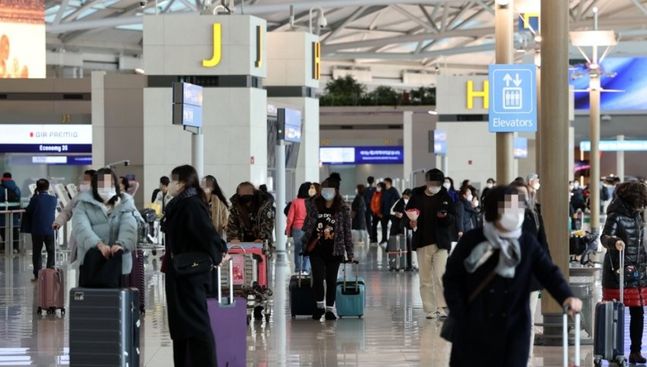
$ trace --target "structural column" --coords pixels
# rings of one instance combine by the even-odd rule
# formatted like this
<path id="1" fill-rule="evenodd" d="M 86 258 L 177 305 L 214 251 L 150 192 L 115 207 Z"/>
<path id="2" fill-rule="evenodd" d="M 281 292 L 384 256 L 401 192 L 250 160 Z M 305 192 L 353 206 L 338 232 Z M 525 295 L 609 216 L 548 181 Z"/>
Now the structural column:
<path id="1" fill-rule="evenodd" d="M 625 154 L 624 150 L 620 149 L 617 152 L 616 161 L 617 167 L 616 171 L 616 175 L 622 180 L 620 181 L 624 181 L 625 177 Z M 622 148 L 621 144 L 625 139 L 624 135 L 618 135 L 617 138 L 618 144 L 620 148 Z"/>
<path id="2" fill-rule="evenodd" d="M 590 177 L 589 188 L 590 193 L 591 229 L 592 233 L 600 234 L 600 179 L 601 175 L 600 164 L 600 151 L 599 147 L 600 137 L 600 110 L 601 94 L 599 82 L 599 77 L 591 76 L 590 105 L 590 138 L 591 142 L 590 161 Z"/>
<path id="3" fill-rule="evenodd" d="M 542 191 L 550 194 L 550 205 L 545 205 L 543 214 L 547 237 L 552 259 L 560 268 L 564 274 L 568 275 L 568 246 L 563 245 L 568 242 L 569 236 L 567 222 L 569 214 L 569 194 L 566 186 L 569 176 L 568 168 L 569 124 L 568 66 L 569 12 L 568 2 L 561 0 L 541 0 L 541 28 L 542 32 L 541 63 L 542 70 L 541 95 L 541 120 L 539 125 L 541 138 L 540 143 L 541 160 L 540 175 L 542 179 Z M 542 309 L 546 322 L 561 325 L 561 319 L 562 309 L 551 297 L 542 297 Z M 545 334 L 555 335 L 550 328 L 546 328 Z M 559 337 L 561 330 L 560 326 L 556 333 Z"/>
<path id="4" fill-rule="evenodd" d="M 514 43 L 513 39 L 514 31 L 514 1 L 510 0 L 506 2 L 502 1 L 497 1 L 495 18 L 496 64 L 512 64 L 514 61 Z M 514 162 L 513 133 L 496 133 L 496 152 L 497 182 L 504 184 L 510 183 L 514 178 Z M 505 6 L 500 4 L 506 3 Z"/>

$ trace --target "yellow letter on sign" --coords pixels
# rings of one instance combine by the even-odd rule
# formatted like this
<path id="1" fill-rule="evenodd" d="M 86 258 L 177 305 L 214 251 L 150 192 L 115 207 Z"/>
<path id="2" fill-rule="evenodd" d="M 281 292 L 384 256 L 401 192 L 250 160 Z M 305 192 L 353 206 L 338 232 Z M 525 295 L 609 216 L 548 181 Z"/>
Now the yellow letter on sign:
<path id="1" fill-rule="evenodd" d="M 256 27 L 257 49 L 257 55 L 255 63 L 255 67 L 257 68 L 261 68 L 263 63 L 263 29 L 260 25 Z"/>
<path id="2" fill-rule="evenodd" d="M 313 70 L 312 75 L 313 73 L 312 79 L 316 80 L 320 80 L 321 76 L 321 46 L 320 42 L 313 42 Z"/>
<path id="3" fill-rule="evenodd" d="M 212 68 L 216 66 L 221 62 L 222 52 L 222 29 L 220 23 L 213 23 L 213 54 L 211 59 L 204 59 L 202 62 L 202 66 L 206 68 Z"/>
<path id="4" fill-rule="evenodd" d="M 467 80 L 467 109 L 470 110 L 474 108 L 474 98 L 483 98 L 483 109 L 489 109 L 489 81 L 484 79 L 483 84 L 483 91 L 474 91 L 474 82 L 471 80 Z"/>

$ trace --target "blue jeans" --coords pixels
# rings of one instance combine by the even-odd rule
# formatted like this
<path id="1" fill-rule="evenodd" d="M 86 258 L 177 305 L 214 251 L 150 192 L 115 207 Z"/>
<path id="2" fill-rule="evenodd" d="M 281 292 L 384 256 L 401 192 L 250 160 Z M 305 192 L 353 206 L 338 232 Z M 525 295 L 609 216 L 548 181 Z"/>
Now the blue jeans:
<path id="1" fill-rule="evenodd" d="M 292 229 L 292 235 L 294 246 L 294 254 L 295 272 L 302 271 L 309 273 L 311 273 L 311 269 L 309 257 L 302 257 L 301 254 L 305 249 L 303 247 L 302 240 L 304 235 L 304 231 L 299 229 Z M 301 262 L 303 258 L 303 263 Z"/>

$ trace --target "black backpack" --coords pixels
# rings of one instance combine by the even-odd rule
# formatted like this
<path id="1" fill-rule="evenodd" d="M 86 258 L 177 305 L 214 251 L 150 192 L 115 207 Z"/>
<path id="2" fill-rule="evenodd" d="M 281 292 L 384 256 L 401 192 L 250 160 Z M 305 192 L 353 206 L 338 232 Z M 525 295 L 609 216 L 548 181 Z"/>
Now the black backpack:
<path id="1" fill-rule="evenodd" d="M 284 213 L 287 218 L 289 211 L 292 204 L 292 202 L 288 202 L 288 203 L 284 209 Z"/>
<path id="2" fill-rule="evenodd" d="M 2 194 L 4 197 L 6 193 L 5 201 L 14 203 L 16 202 L 20 202 L 20 198 L 15 190 L 8 188 L 1 184 L 0 189 L 1 191 L 2 189 Z"/>

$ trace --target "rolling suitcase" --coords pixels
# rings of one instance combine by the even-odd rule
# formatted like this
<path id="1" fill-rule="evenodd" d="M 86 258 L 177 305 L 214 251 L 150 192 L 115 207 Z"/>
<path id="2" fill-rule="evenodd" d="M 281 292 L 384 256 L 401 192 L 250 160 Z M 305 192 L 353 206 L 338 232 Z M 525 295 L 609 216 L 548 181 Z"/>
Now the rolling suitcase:
<path id="1" fill-rule="evenodd" d="M 405 235 L 392 235 L 389 239 L 386 249 L 389 269 L 389 271 L 398 271 L 406 269 L 406 250 Z"/>
<path id="2" fill-rule="evenodd" d="M 224 300 L 222 296 L 221 267 L 217 267 L 217 279 L 218 297 L 206 299 L 210 318 L 211 327 L 214 337 L 217 361 L 219 367 L 246 367 L 247 337 L 247 303 L 244 298 L 234 297 L 232 280 L 233 278 L 233 268 L 230 262 L 229 271 L 229 296 Z"/>
<path id="3" fill-rule="evenodd" d="M 60 312 L 62 316 L 65 312 L 65 302 L 64 297 L 65 291 L 63 270 L 59 268 L 43 268 L 38 273 L 38 307 L 37 312 L 40 314 L 51 314 Z"/>
<path id="4" fill-rule="evenodd" d="M 576 313 L 574 319 L 574 364 L 571 366 L 579 367 L 581 362 L 581 313 Z M 569 343 L 568 332 L 568 316 L 566 312 L 563 315 L 563 333 L 562 337 L 563 343 L 563 367 L 570 367 L 569 362 L 569 356 L 568 347 Z"/>
<path id="5" fill-rule="evenodd" d="M 140 334 L 140 313 L 138 307 L 138 290 L 133 288 L 75 288 L 70 291 L 69 349 L 70 367 L 110 366 L 121 367 L 138 367 L 140 362 L 139 338 Z"/>
<path id="6" fill-rule="evenodd" d="M 137 249 L 132 252 L 132 262 L 133 266 L 131 272 L 128 276 L 128 286 L 130 287 L 137 288 L 139 293 L 138 300 L 138 305 L 140 312 L 145 313 L 145 288 L 144 265 L 144 253 L 143 249 Z"/>
<path id="7" fill-rule="evenodd" d="M 624 250 L 619 253 L 619 292 L 620 298 L 619 302 L 615 301 L 604 301 L 597 304 L 595 308 L 594 357 L 594 366 L 600 366 L 603 360 L 622 366 L 626 366 L 626 359 L 624 355 L 624 324 L 625 319 L 624 314 Z"/>
<path id="8" fill-rule="evenodd" d="M 304 315 L 312 316 L 316 308 L 316 302 L 312 285 L 312 276 L 304 276 L 299 272 L 291 277 L 289 285 L 290 307 L 291 315 L 293 319 L 297 316 L 306 316 Z"/>
<path id="9" fill-rule="evenodd" d="M 343 279 L 338 279 L 336 287 L 336 307 L 338 316 L 342 318 L 345 316 L 354 316 L 362 318 L 365 306 L 365 296 L 366 288 L 365 281 L 357 275 L 359 261 L 352 261 L 352 263 L 356 265 L 354 273 L 355 273 L 355 281 L 347 281 L 347 269 L 348 261 L 343 261 Z"/>

